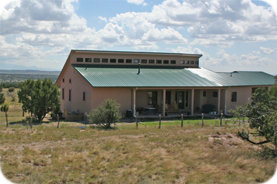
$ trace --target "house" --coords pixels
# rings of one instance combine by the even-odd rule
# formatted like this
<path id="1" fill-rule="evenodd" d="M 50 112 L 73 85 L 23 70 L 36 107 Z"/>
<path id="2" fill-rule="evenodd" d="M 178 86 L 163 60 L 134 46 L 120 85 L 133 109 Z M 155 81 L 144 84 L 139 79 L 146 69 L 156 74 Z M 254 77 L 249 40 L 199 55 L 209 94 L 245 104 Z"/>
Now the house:
<path id="1" fill-rule="evenodd" d="M 56 83 L 61 88 L 61 109 L 66 116 L 68 112 L 77 111 L 84 113 L 88 113 L 102 103 L 107 99 L 113 99 L 120 103 L 120 110 L 123 115 L 132 116 L 138 115 L 145 116 L 159 113 L 163 116 L 170 114 L 178 114 L 182 113 L 192 115 L 203 112 L 208 113 L 214 112 L 217 114 L 223 113 L 228 115 L 228 110 L 236 108 L 239 105 L 245 105 L 249 100 L 253 92 L 259 87 L 270 88 L 274 82 L 274 76 L 261 72 L 238 71 L 230 72 L 216 72 L 203 68 L 199 68 L 199 58 L 203 55 L 197 54 L 171 53 L 141 52 L 96 51 L 94 50 L 72 50 L 69 55 Z"/>

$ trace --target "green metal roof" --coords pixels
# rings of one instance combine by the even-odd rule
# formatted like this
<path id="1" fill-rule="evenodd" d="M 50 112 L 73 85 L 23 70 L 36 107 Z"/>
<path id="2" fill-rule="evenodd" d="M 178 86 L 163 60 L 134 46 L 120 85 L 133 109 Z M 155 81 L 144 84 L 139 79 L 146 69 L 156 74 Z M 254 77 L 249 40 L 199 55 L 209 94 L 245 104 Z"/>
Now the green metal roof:
<path id="1" fill-rule="evenodd" d="M 196 69 L 186 69 L 200 76 L 216 83 L 219 85 L 228 87 L 235 86 L 252 86 L 269 85 L 273 85 L 275 80 L 273 75 L 268 74 L 263 72 L 245 71 L 224 72 L 214 72 L 203 68 L 200 68 Z"/>
<path id="2" fill-rule="evenodd" d="M 204 78 L 188 70 L 184 69 L 150 69 L 142 68 L 139 75 L 137 75 L 138 69 L 132 68 L 95 68 L 91 67 L 89 68 L 77 66 L 72 66 L 94 87 L 214 87 L 221 86 L 214 82 Z"/>

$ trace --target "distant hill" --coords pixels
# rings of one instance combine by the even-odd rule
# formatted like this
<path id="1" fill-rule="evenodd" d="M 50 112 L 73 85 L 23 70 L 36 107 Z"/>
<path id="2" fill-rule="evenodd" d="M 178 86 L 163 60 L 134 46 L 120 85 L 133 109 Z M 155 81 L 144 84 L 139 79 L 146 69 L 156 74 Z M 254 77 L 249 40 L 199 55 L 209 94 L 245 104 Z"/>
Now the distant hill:
<path id="1" fill-rule="evenodd" d="M 31 70 L 0 70 L 0 84 L 3 83 L 17 83 L 22 82 L 28 79 L 36 80 L 39 79 L 43 80 L 45 78 L 53 79 L 51 80 L 55 83 L 60 73 L 60 71 L 49 71 Z"/>

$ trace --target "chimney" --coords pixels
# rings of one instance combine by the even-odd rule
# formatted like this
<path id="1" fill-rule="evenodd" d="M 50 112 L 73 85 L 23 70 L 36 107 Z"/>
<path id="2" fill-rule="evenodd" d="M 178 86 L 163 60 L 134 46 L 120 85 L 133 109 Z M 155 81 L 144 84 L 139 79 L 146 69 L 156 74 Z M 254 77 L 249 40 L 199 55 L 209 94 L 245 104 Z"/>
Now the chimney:
<path id="1" fill-rule="evenodd" d="M 140 73 L 140 63 L 138 63 L 138 71 L 137 75 L 141 74 Z"/>

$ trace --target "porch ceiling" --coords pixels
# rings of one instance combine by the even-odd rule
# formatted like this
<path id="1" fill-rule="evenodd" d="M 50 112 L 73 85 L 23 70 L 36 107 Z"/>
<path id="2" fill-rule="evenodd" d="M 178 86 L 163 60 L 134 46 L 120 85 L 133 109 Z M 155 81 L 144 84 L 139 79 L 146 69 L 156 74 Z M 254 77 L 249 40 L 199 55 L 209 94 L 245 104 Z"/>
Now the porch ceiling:
<path id="1" fill-rule="evenodd" d="M 139 75 L 137 75 L 138 69 L 132 68 L 92 68 L 80 67 L 72 66 L 94 87 L 220 87 L 221 85 L 200 76 L 186 69 L 150 69 L 142 68 Z"/>

